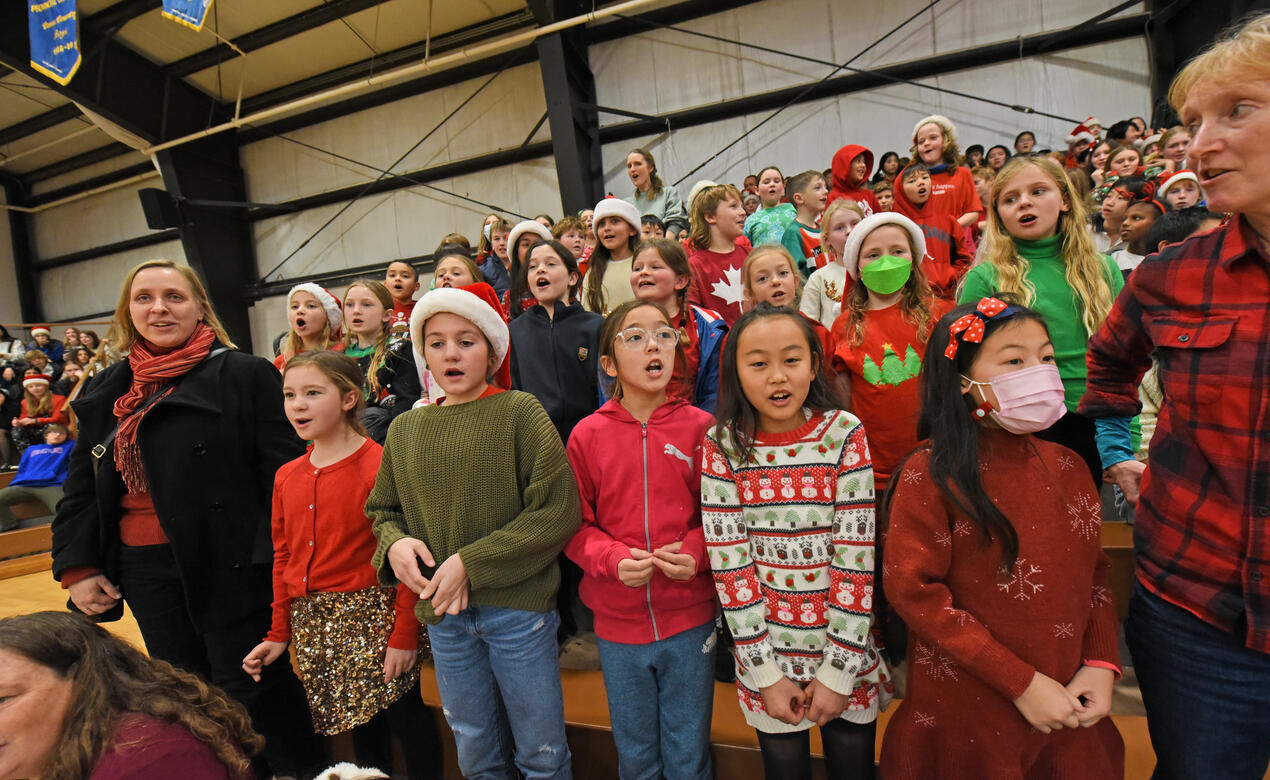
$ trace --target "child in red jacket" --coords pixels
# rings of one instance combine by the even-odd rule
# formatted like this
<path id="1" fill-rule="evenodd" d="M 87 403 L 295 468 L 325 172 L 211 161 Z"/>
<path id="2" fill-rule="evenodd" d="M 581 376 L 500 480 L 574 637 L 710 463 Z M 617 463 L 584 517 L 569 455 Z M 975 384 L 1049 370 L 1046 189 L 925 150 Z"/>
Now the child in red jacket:
<path id="1" fill-rule="evenodd" d="M 964 230 L 953 215 L 936 212 L 929 204 L 933 189 L 929 168 L 921 163 L 914 163 L 903 170 L 898 177 L 902 183 L 894 192 L 895 211 L 908 217 L 921 226 L 926 239 L 926 254 L 920 264 L 934 295 L 948 301 L 955 301 L 957 286 L 973 261 L 974 252 L 966 243 Z"/>
<path id="2" fill-rule="evenodd" d="M 564 550 L 584 571 L 580 597 L 593 612 L 621 777 L 710 777 L 710 729 L 713 697 L 714 591 L 699 510 L 700 446 L 711 415 L 680 400 L 668 400 L 667 393 L 680 336 L 660 305 L 635 300 L 621 305 L 608 316 L 600 337 L 601 367 L 614 381 L 610 400 L 574 428 L 567 447 L 582 499 L 582 526 Z"/>

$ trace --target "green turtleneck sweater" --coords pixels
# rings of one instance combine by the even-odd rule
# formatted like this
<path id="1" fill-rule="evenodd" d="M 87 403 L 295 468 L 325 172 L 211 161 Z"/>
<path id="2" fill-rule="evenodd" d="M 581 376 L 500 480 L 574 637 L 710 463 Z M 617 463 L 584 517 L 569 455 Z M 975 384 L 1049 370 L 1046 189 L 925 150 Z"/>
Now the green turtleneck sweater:
<path id="1" fill-rule="evenodd" d="M 1014 239 L 1019 255 L 1030 264 L 1025 278 L 1035 287 L 1036 299 L 1031 305 L 1046 321 L 1054 347 L 1057 366 L 1063 381 L 1067 408 L 1074 413 L 1085 389 L 1087 345 L 1090 335 L 1082 323 L 1082 313 L 1074 294 L 1065 277 L 1065 266 L 1061 253 L 1061 235 L 1033 241 Z M 967 273 L 958 299 L 959 303 L 972 302 L 998 291 L 996 271 L 990 263 L 980 263 Z M 1104 256 L 1105 274 L 1114 300 L 1124 286 L 1123 276 L 1112 259 Z"/>
<path id="2" fill-rule="evenodd" d="M 471 603 L 543 612 L 553 609 L 559 582 L 558 555 L 580 525 L 580 501 L 574 476 L 554 425 L 533 395 L 510 390 L 454 406 L 428 406 L 406 412 L 395 419 L 389 428 L 375 484 L 364 507 L 378 541 L 372 562 L 383 585 L 397 584 L 387 557 L 388 547 L 407 535 L 425 541 L 440 566 L 450 555 L 459 554 L 469 578 Z M 415 610 L 421 622 L 439 624 L 429 601 L 419 601 Z"/>

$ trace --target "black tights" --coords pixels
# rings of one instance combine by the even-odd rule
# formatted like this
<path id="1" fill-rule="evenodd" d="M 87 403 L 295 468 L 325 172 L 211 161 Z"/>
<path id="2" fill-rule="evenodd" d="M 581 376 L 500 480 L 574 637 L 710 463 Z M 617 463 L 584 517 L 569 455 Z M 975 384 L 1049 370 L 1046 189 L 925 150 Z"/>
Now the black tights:
<path id="1" fill-rule="evenodd" d="M 360 766 L 377 768 L 389 774 L 393 768 L 392 736 L 396 736 L 402 747 L 408 777 L 412 780 L 432 780 L 441 776 L 442 755 L 439 739 L 431 713 L 421 700 L 419 687 L 416 685 L 366 723 L 352 729 L 352 739 L 357 762 Z"/>
<path id="2" fill-rule="evenodd" d="M 820 728 L 825 759 L 826 775 L 829 780 L 871 780 L 874 776 L 876 721 L 865 724 L 856 724 L 838 718 Z M 804 780 L 811 777 L 810 735 L 808 730 L 789 733 L 771 733 L 757 731 L 766 780 Z"/>

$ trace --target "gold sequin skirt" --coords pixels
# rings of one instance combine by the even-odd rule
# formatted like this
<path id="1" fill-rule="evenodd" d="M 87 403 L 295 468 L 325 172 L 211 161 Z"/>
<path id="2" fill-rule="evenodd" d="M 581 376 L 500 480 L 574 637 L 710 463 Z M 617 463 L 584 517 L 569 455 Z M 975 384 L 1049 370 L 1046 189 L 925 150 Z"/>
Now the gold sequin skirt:
<path id="1" fill-rule="evenodd" d="M 293 599 L 291 607 L 292 647 L 307 696 L 315 729 L 319 734 L 332 735 L 365 723 L 407 691 L 412 691 L 418 679 L 419 664 L 389 683 L 384 683 L 384 656 L 396 615 L 394 608 L 396 593 L 394 588 L 371 587 L 349 592 L 321 592 Z M 421 637 L 420 656 L 427 647 Z"/>

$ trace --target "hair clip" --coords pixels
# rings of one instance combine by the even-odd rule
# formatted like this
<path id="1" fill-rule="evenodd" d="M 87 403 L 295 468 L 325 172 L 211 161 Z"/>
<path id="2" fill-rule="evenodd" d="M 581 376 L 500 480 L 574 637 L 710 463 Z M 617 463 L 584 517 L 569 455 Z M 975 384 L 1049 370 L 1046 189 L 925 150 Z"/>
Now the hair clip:
<path id="1" fill-rule="evenodd" d="M 977 303 L 974 311 L 955 320 L 949 327 L 950 341 L 943 355 L 949 359 L 955 359 L 959 344 L 958 335 L 961 342 L 981 343 L 985 332 L 985 324 L 1004 314 L 1008 316 L 1018 310 L 995 297 L 984 297 Z"/>

